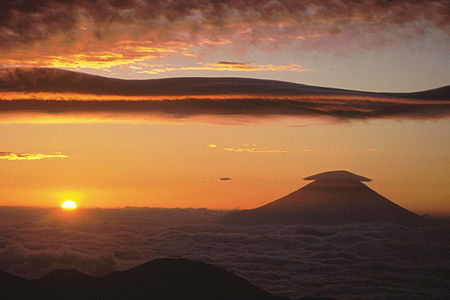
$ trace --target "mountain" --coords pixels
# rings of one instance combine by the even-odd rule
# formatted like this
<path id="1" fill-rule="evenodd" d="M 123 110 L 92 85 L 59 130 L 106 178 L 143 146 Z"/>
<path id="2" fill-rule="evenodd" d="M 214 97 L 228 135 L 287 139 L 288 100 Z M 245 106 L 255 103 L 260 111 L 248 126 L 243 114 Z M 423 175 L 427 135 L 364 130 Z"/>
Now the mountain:
<path id="1" fill-rule="evenodd" d="M 20 300 L 24 299 L 47 299 L 51 300 L 54 299 L 58 299 L 58 294 L 44 288 L 41 288 L 39 285 L 32 281 L 21 278 L 5 272 L 0 271 L 0 299 L 16 299 Z"/>
<path id="2" fill-rule="evenodd" d="M 200 77 L 173 78 L 141 80 L 127 80 L 103 77 L 59 69 L 49 68 L 2 68 L 0 72 L 0 92 L 42 92 L 65 93 L 77 93 L 111 95 L 143 96 L 172 95 L 225 95 L 230 94 L 261 95 L 337 95 L 383 97 L 393 97 L 429 99 L 450 99 L 450 86 L 431 90 L 412 93 L 375 93 L 306 85 L 280 81 L 245 78 L 237 78 L 227 77 L 223 78 L 215 77 L 210 78 Z"/>
<path id="3" fill-rule="evenodd" d="M 328 225 L 352 223 L 395 223 L 409 225 L 421 223 L 421 217 L 397 205 L 374 191 L 361 182 L 371 181 L 371 179 L 342 170 L 321 173 L 308 177 L 304 180 L 313 180 L 313 182 L 292 193 L 258 208 L 233 212 L 223 218 L 221 223 L 247 225 L 271 223 L 304 224 L 321 224 Z"/>
<path id="4" fill-rule="evenodd" d="M 287 298 L 274 296 L 257 287 L 240 277 L 219 267 L 209 264 L 182 259 L 156 259 L 125 271 L 119 271 L 97 278 L 87 276 L 77 271 L 71 270 L 60 270 L 52 272 L 39 280 L 26 280 L 7 273 L 0 272 L 0 298 L 21 300 L 36 299 L 124 299 L 180 300 L 208 300 L 212 299 L 223 300 L 282 300 Z"/>
<path id="5" fill-rule="evenodd" d="M 56 270 L 49 273 L 42 278 L 35 281 L 37 285 L 46 290 L 50 290 L 59 295 L 67 293 L 67 291 L 71 291 L 71 294 L 75 294 L 79 295 L 88 292 L 91 287 L 92 283 L 95 279 L 76 270 Z"/>

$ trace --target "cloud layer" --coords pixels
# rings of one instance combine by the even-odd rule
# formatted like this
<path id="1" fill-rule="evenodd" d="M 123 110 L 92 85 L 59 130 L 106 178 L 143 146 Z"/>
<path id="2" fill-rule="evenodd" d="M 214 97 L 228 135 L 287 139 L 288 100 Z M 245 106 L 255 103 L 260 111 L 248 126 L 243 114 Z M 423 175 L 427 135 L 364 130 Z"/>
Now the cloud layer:
<path id="1" fill-rule="evenodd" d="M 29 278 L 37 278 L 52 270 L 60 268 L 74 268 L 91 275 L 100 275 L 119 269 L 125 269 L 158 257 L 183 257 L 219 265 L 242 276 L 257 285 L 273 293 L 297 299 L 302 296 L 326 296 L 345 299 L 443 299 L 448 297 L 450 244 L 448 224 L 411 228 L 388 224 L 325 226 L 286 225 L 240 226 L 223 226 L 212 222 L 226 213 L 201 209 L 144 209 L 132 208 L 112 210 L 97 209 L 78 212 L 77 217 L 68 219 L 57 210 L 2 207 L 0 211 L 0 269 Z"/>
<path id="2" fill-rule="evenodd" d="M 412 93 L 375 93 L 318 87 L 279 81 L 242 78 L 175 78 L 152 80 L 123 80 L 100 77 L 55 69 L 17 69 L 0 69 L 0 116 L 13 113 L 62 115 L 66 114 L 110 117 L 119 114 L 134 118 L 145 118 L 150 119 L 155 117 L 174 118 L 203 117 L 207 116 L 220 117 L 265 117 L 269 116 L 296 117 L 326 116 L 342 120 L 353 119 L 394 118 L 440 118 L 450 115 L 450 86 L 431 90 Z"/>
<path id="3" fill-rule="evenodd" d="M 148 70 L 142 71 L 140 73 L 154 74 L 178 70 L 192 70 L 199 71 L 197 70 L 208 71 L 233 71 L 246 72 L 265 71 L 288 72 L 303 72 L 308 70 L 297 64 L 276 65 L 270 64 L 263 64 L 245 63 L 225 61 L 220 61 L 213 63 L 205 63 L 199 66 L 170 67 L 159 66 L 152 67 Z"/>
<path id="4" fill-rule="evenodd" d="M 433 32 L 448 33 L 450 19 L 447 0 L 416 1 L 402 0 L 383 1 L 379 0 L 348 1 L 312 0 L 301 1 L 291 0 L 266 0 L 176 1 L 154 0 L 111 1 L 97 0 L 91 1 L 71 0 L 67 1 L 45 0 L 5 0 L 0 3 L 2 14 L 0 22 L 0 64 L 13 65 L 74 67 L 81 65 L 92 68 L 104 68 L 132 63 L 173 53 L 190 56 L 214 47 L 231 44 L 239 48 L 251 45 L 266 49 L 288 44 L 297 44 L 305 49 L 356 49 L 362 47 L 366 49 L 394 44 Z"/>
<path id="5" fill-rule="evenodd" d="M 326 99 L 316 99 L 312 97 L 300 100 L 282 99 L 265 99 L 264 95 L 257 99 L 243 99 L 237 98 L 223 100 L 220 96 L 201 100 L 193 100 L 189 99 L 179 100 L 133 101 L 120 100 L 114 101 L 89 101 L 27 100 L 0 101 L 0 113 L 6 116 L 10 113 L 28 114 L 32 118 L 36 115 L 59 116 L 70 115 L 70 117 L 88 118 L 94 116 L 101 118 L 112 119 L 119 116 L 126 118 L 148 119 L 163 118 L 178 119 L 208 116 L 213 119 L 219 117 L 232 118 L 236 117 L 253 118 L 280 117 L 296 118 L 307 117 L 329 117 L 342 120 L 361 119 L 375 119 L 379 118 L 404 119 L 442 118 L 450 116 L 450 102 L 446 100 L 440 101 L 426 101 L 416 100 L 405 103 L 400 100 L 396 103 L 396 99 L 382 99 L 378 102 L 370 100 L 360 99 L 353 100 L 347 99 L 337 99 L 333 97 Z"/>

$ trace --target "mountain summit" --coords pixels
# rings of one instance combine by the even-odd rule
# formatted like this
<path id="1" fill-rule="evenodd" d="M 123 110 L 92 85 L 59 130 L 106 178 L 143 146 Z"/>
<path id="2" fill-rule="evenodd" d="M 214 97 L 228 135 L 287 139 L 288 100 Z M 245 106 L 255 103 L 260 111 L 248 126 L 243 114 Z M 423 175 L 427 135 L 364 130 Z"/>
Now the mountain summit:
<path id="1" fill-rule="evenodd" d="M 247 225 L 271 223 L 304 224 L 325 224 L 368 223 L 395 223 L 408 225 L 421 223 L 421 217 L 401 207 L 382 196 L 362 183 L 371 181 L 371 179 L 343 170 L 336 170 L 313 175 L 303 179 L 314 181 L 292 193 L 258 208 L 233 212 L 221 219 L 222 223 Z"/>

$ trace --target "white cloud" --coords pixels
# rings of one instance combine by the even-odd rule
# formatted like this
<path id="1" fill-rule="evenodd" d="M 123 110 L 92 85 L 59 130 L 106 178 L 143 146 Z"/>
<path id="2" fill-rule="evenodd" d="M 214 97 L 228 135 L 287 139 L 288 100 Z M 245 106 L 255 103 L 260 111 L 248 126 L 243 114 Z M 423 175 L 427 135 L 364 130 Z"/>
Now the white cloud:
<path id="1" fill-rule="evenodd" d="M 450 248 L 447 225 L 408 228 L 399 225 L 381 224 L 327 226 L 291 225 L 226 226 L 213 222 L 227 212 L 202 209 L 103 209 L 86 210 L 78 221 L 59 218 L 49 209 L 0 207 L 0 270 L 11 272 L 17 275 L 36 278 L 58 268 L 74 268 L 91 275 L 100 275 L 119 269 L 125 269 L 152 259 L 162 257 L 184 257 L 218 265 L 247 279 L 256 285 L 273 293 L 296 299 L 305 296 L 324 296 L 346 299 L 416 299 L 445 298 L 448 293 L 450 267 L 448 263 Z"/>
<path id="2" fill-rule="evenodd" d="M 283 149 L 275 149 L 264 147 L 260 147 L 255 144 L 246 144 L 236 147 L 227 147 L 223 149 L 225 151 L 243 153 L 241 152 L 254 153 L 284 153 L 288 152 L 287 150 Z"/>
<path id="3" fill-rule="evenodd" d="M 53 154 L 30 153 L 24 153 L 4 152 L 0 152 L 0 159 L 7 160 L 39 160 L 53 158 L 67 158 L 70 156 L 57 152 Z"/>

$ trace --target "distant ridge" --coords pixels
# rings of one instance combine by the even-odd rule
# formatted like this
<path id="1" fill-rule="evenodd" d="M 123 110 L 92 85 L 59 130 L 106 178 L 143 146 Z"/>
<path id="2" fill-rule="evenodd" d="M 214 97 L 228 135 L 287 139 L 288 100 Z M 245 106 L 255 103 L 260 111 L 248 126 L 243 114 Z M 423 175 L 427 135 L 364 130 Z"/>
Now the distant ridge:
<path id="1" fill-rule="evenodd" d="M 288 300 L 287 298 L 274 296 L 238 276 L 219 267 L 209 264 L 182 259 L 156 259 L 125 271 L 119 271 L 97 278 L 87 276 L 77 271 L 71 270 L 57 270 L 38 280 L 26 280 L 4 272 L 0 272 L 0 299 L 24 300 L 39 299 L 51 300 L 67 299 L 129 299 L 134 300 L 141 299 L 164 300 L 280 300 Z"/>
<path id="2" fill-rule="evenodd" d="M 408 225 L 420 224 L 422 220 L 419 216 L 401 207 L 364 185 L 361 181 L 371 181 L 371 179 L 342 170 L 321 173 L 304 178 L 315 181 L 288 195 L 260 207 L 253 209 L 233 212 L 223 218 L 221 223 L 247 225 L 272 223 L 301 224 L 318 224 L 329 225 L 353 223 L 394 223 Z"/>
<path id="3" fill-rule="evenodd" d="M 0 73 L 0 92 L 39 92 L 78 93 L 133 96 L 140 95 L 191 95 L 234 94 L 297 95 L 349 95 L 387 97 L 393 97 L 431 99 L 450 99 L 450 86 L 424 91 L 409 93 L 381 93 L 357 91 L 333 88 L 313 86 L 282 81 L 229 77 L 194 77 L 136 80 L 128 80 L 104 77 L 54 68 L 1 68 Z"/>

